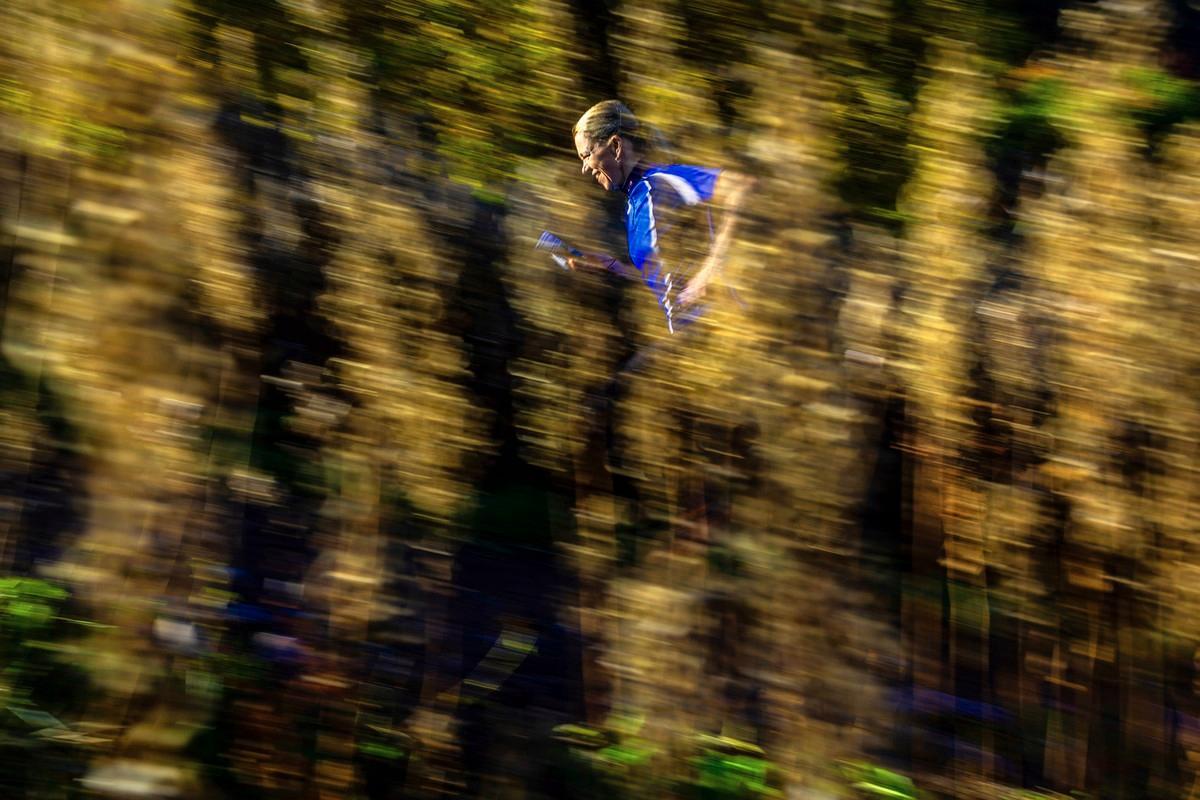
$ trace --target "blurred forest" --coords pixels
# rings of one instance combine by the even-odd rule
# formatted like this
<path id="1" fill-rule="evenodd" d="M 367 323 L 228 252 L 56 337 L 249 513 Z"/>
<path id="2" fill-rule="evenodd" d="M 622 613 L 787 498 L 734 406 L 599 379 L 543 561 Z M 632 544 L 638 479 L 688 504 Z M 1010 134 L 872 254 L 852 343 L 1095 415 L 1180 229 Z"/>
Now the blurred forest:
<path id="1" fill-rule="evenodd" d="M 0 796 L 16 798 L 808 798 L 1200 798 L 1200 541 L 1196 537 L 1200 419 L 1200 7 L 1192 0 L 479 0 L 191 0 L 4 0 L 0 15 Z M 734 169 L 757 178 L 723 276 L 741 300 L 716 305 L 707 337 L 672 343 L 644 286 L 558 269 L 531 249 L 543 228 L 621 254 L 621 202 L 580 175 L 570 127 L 592 102 L 617 96 L 664 134 L 674 160 Z M 653 361 L 617 399 L 606 436 L 596 434 L 594 397 L 625 356 L 656 343 Z M 679 499 L 700 493 L 701 521 Z"/>

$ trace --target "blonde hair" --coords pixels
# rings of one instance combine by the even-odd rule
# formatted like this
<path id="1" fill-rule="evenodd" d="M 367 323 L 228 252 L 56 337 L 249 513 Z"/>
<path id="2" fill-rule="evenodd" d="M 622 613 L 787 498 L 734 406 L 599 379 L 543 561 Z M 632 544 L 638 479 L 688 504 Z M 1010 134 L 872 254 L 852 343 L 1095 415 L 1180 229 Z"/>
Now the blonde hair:
<path id="1" fill-rule="evenodd" d="M 572 129 L 572 136 L 582 132 L 590 142 L 599 143 L 614 135 L 619 136 L 631 142 L 639 153 L 646 153 L 649 149 L 653 137 L 624 103 L 617 100 L 606 100 L 594 105 L 583 114 Z"/>

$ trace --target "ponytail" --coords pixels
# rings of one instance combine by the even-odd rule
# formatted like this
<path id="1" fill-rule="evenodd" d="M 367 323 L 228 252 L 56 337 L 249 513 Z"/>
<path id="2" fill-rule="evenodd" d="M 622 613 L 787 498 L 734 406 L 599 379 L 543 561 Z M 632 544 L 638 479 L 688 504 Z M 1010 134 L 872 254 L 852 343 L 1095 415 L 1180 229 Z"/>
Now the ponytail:
<path id="1" fill-rule="evenodd" d="M 581 132 L 590 142 L 600 142 L 616 135 L 632 143 L 639 154 L 644 156 L 654 152 L 660 152 L 666 150 L 663 138 L 657 130 L 639 121 L 630 109 L 618 100 L 606 100 L 594 105 L 583 114 L 572 129 L 572 136 Z"/>

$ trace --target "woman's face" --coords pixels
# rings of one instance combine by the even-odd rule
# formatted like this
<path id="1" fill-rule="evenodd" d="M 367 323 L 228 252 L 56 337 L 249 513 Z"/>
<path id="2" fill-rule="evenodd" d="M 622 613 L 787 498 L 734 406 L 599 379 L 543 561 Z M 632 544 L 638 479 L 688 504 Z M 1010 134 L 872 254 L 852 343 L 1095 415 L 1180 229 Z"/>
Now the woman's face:
<path id="1" fill-rule="evenodd" d="M 581 131 L 575 134 L 574 141 L 577 152 L 582 162 L 582 172 L 586 175 L 590 174 L 607 191 L 613 191 L 620 188 L 624 180 L 622 150 L 623 142 L 619 136 L 614 135 L 601 142 L 592 141 Z"/>

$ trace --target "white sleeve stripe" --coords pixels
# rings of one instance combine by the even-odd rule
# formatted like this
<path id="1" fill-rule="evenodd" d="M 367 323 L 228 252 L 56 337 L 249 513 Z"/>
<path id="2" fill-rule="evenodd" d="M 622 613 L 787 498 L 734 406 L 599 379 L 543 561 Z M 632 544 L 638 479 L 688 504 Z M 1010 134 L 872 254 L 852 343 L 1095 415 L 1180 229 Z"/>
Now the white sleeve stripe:
<path id="1" fill-rule="evenodd" d="M 644 180 L 647 190 L 646 200 L 647 202 L 647 211 L 649 222 L 650 249 L 652 252 L 657 251 L 657 234 L 652 197 L 651 186 L 648 180 Z"/>
<path id="2" fill-rule="evenodd" d="M 676 191 L 687 205 L 694 205 L 702 201 L 698 193 L 688 181 L 680 176 L 663 172 L 653 174 L 653 177 L 665 179 Z"/>

